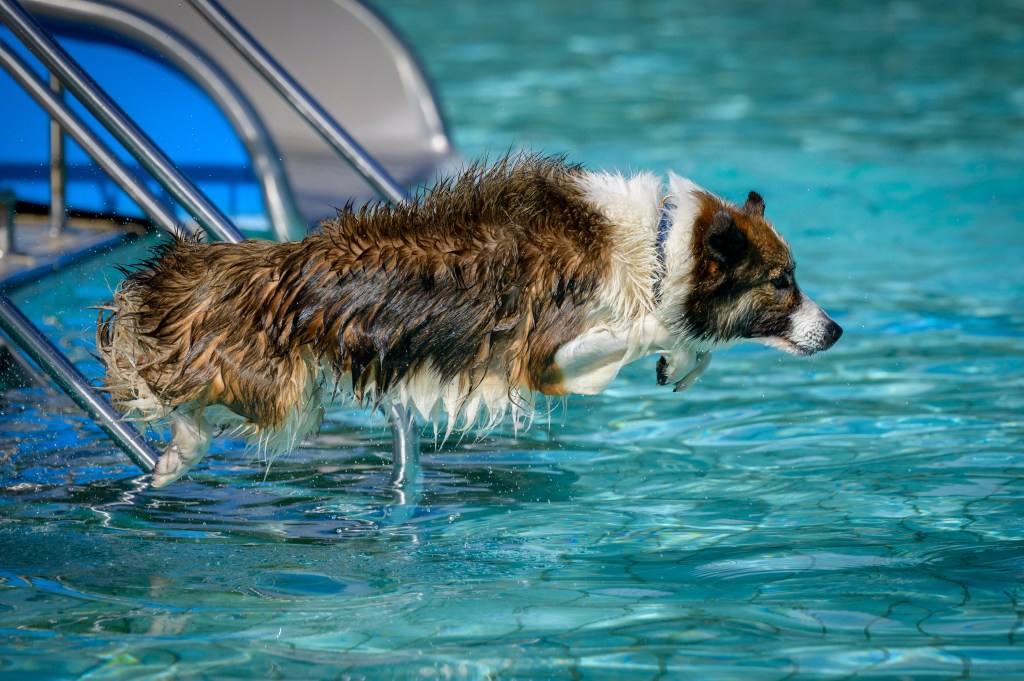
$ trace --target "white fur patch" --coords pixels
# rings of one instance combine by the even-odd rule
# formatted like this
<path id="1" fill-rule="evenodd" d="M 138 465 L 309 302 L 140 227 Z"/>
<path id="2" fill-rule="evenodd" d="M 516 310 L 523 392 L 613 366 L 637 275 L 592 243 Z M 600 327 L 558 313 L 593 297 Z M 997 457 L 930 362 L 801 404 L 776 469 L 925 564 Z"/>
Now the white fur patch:
<path id="1" fill-rule="evenodd" d="M 529 419 L 533 408 L 533 396 L 525 389 L 510 387 L 504 378 L 495 373 L 487 373 L 472 386 L 466 376 L 459 376 L 444 385 L 437 369 L 428 363 L 421 368 L 405 377 L 387 398 L 388 402 L 402 405 L 418 414 L 423 421 L 433 424 L 437 432 L 442 411 L 447 414 L 447 424 L 444 434 L 445 440 L 455 431 L 465 431 L 477 426 L 485 433 L 498 426 L 511 411 L 514 425 Z"/>
<path id="2" fill-rule="evenodd" d="M 643 316 L 654 311 L 654 286 L 659 272 L 655 246 L 661 211 L 662 182 L 656 175 L 647 172 L 628 177 L 616 173 L 586 172 L 577 180 L 585 198 L 612 223 L 611 243 L 612 270 L 611 275 L 598 294 L 599 299 L 610 312 L 613 324 L 630 326 L 639 322 Z"/>
<path id="3" fill-rule="evenodd" d="M 152 486 L 163 487 L 181 477 L 193 466 L 200 461 L 207 451 L 210 441 L 210 430 L 202 426 L 190 415 L 183 412 L 174 412 L 167 417 L 172 432 L 172 443 L 165 448 L 152 473 Z"/>
<path id="4" fill-rule="evenodd" d="M 693 249 L 692 240 L 695 223 L 700 207 L 699 195 L 709 193 L 690 180 L 669 172 L 669 201 L 676 206 L 671 216 L 672 225 L 664 246 L 666 270 L 674 281 L 688 281 L 692 268 Z"/>
<path id="5" fill-rule="evenodd" d="M 655 352 L 667 353 L 682 376 L 695 369 L 694 381 L 708 364 L 706 359 L 698 369 L 694 365 L 695 353 L 710 350 L 685 337 L 685 320 L 672 318 L 678 314 L 691 290 L 690 280 L 693 265 L 692 242 L 695 222 L 700 209 L 701 196 L 709 193 L 688 179 L 669 173 L 670 227 L 663 246 L 664 274 L 658 259 L 658 227 L 663 211 L 663 188 L 659 179 L 648 172 L 627 178 L 617 174 L 585 173 L 579 181 L 586 198 L 613 223 L 613 275 L 599 294 L 606 305 L 600 306 L 588 330 L 558 350 L 554 359 L 562 374 L 562 386 L 568 393 L 595 394 L 605 389 L 624 365 Z M 654 285 L 661 276 L 661 301 L 654 301 Z"/>

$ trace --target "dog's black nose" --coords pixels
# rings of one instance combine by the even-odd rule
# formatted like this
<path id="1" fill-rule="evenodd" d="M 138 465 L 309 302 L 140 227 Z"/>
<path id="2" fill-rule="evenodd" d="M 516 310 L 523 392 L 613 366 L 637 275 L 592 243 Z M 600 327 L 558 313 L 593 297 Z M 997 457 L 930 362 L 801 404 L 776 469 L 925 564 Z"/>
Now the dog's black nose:
<path id="1" fill-rule="evenodd" d="M 837 323 L 830 319 L 825 329 L 825 336 L 826 348 L 831 347 L 843 335 L 843 329 Z"/>

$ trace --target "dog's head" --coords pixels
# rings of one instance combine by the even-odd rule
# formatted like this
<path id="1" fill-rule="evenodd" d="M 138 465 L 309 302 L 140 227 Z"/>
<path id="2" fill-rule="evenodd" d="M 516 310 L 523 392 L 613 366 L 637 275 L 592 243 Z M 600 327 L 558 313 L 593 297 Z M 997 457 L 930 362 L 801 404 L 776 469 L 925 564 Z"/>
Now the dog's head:
<path id="1" fill-rule="evenodd" d="M 842 328 L 800 290 L 795 278 L 795 263 L 788 245 L 764 215 L 764 201 L 756 192 L 750 192 L 743 206 L 736 206 L 702 189 L 685 179 L 673 176 L 671 182 L 673 207 L 669 216 L 672 226 L 665 242 L 665 275 L 662 285 L 661 318 L 678 342 L 700 349 L 707 349 L 744 339 L 754 340 L 795 355 L 810 355 L 830 348 L 842 334 Z"/>

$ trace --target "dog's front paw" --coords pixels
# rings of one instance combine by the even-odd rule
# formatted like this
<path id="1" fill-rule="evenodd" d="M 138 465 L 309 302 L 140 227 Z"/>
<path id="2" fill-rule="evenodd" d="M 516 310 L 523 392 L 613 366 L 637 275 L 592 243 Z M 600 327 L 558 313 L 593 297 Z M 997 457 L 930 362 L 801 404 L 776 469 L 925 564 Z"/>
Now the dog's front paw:
<path id="1" fill-rule="evenodd" d="M 678 392 L 687 389 L 693 385 L 706 369 L 711 360 L 711 352 L 698 352 L 695 357 L 695 362 L 692 368 L 675 385 L 673 392 Z"/>
<path id="2" fill-rule="evenodd" d="M 184 455 L 181 448 L 175 444 L 170 444 L 165 448 L 152 473 L 152 487 L 162 487 L 167 485 L 181 477 L 200 459 L 202 455 L 189 459 Z"/>
<path id="3" fill-rule="evenodd" d="M 670 364 L 667 356 L 662 355 L 658 360 L 656 366 L 656 377 L 657 385 L 662 386 L 668 384 L 670 375 Z"/>
<path id="4" fill-rule="evenodd" d="M 692 386 L 711 362 L 711 352 L 698 352 L 693 354 L 685 350 L 679 350 L 667 355 L 662 355 L 659 359 L 656 366 L 656 377 L 658 385 L 674 384 L 674 392 L 682 391 Z"/>

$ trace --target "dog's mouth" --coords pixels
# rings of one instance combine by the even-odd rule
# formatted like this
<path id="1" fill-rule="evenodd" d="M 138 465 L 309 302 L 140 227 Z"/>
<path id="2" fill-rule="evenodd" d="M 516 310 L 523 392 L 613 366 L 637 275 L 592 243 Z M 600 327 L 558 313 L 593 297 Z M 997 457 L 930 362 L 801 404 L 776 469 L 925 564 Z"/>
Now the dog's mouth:
<path id="1" fill-rule="evenodd" d="M 812 343 L 808 344 L 796 341 L 786 337 L 780 336 L 758 337 L 751 340 L 782 351 L 795 356 L 809 356 L 831 348 L 843 333 L 841 327 L 829 318 L 820 331 L 811 335 Z"/>
<path id="2" fill-rule="evenodd" d="M 771 337 L 764 337 L 752 338 L 753 341 L 761 344 L 787 353 L 796 356 L 808 356 L 817 352 L 817 349 L 803 347 L 788 339 L 780 336 L 773 336 Z"/>

